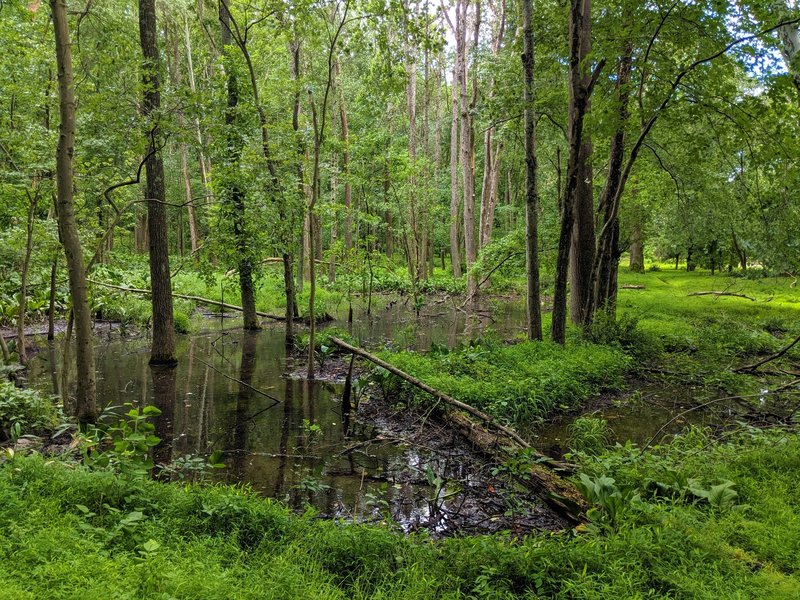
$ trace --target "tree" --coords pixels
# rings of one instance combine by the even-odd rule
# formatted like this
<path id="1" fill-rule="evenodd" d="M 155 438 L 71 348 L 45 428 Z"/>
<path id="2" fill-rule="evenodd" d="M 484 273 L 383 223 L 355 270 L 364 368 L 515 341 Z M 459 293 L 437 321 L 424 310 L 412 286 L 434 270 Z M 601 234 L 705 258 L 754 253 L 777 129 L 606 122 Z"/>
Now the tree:
<path id="1" fill-rule="evenodd" d="M 92 323 L 88 300 L 86 276 L 81 245 L 76 222 L 73 198 L 73 159 L 75 143 L 75 101 L 73 80 L 71 47 L 65 0 L 50 0 L 55 36 L 56 59 L 58 72 L 59 108 L 60 119 L 58 147 L 56 157 L 57 209 L 59 231 L 66 256 L 73 316 L 75 325 L 77 374 L 76 415 L 80 423 L 93 422 L 97 416 L 95 366 L 92 333 Z"/>
<path id="2" fill-rule="evenodd" d="M 527 317 L 527 334 L 529 340 L 542 340 L 542 333 L 539 276 L 538 231 L 538 217 L 539 203 L 537 179 L 536 136 L 536 124 L 534 110 L 534 47 L 532 0 L 523 0 L 523 45 L 522 61 L 524 76 L 524 126 L 525 134 L 526 194 L 525 206 L 526 224 L 526 271 L 527 291 L 526 295 Z"/>
<path id="3" fill-rule="evenodd" d="M 139 25 L 140 41 L 143 55 L 142 72 L 143 97 L 142 102 L 142 116 L 149 122 L 147 156 L 145 161 L 146 179 L 146 191 L 152 312 L 152 345 L 150 363 L 161 365 L 177 365 L 169 254 L 169 240 L 164 185 L 164 171 L 161 153 L 161 131 L 160 122 L 161 96 L 159 71 L 160 67 L 160 56 L 157 41 L 155 0 L 139 0 Z"/>
<path id="4" fill-rule="evenodd" d="M 248 235 L 245 229 L 245 193 L 238 179 L 242 151 L 244 143 L 237 117 L 239 98 L 239 89 L 236 64 L 231 54 L 232 24 L 231 14 L 226 0 L 219 0 L 219 19 L 221 26 L 221 39 L 226 78 L 227 104 L 225 113 L 226 161 L 223 188 L 223 202 L 227 217 L 232 221 L 234 242 L 238 262 L 237 266 L 243 311 L 243 327 L 247 330 L 258 330 L 260 326 L 256 312 L 253 268 L 248 245 Z M 255 77 L 244 42 L 240 43 L 237 35 L 237 44 L 244 49 L 249 71 L 254 81 Z M 265 124 L 262 125 L 264 152 L 268 153 Z"/>

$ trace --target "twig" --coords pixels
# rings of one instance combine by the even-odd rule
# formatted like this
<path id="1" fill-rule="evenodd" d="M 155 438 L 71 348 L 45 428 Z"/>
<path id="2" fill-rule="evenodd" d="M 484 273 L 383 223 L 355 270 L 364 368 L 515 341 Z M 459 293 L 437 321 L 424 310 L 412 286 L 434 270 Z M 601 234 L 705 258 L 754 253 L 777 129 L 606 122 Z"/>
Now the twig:
<path id="1" fill-rule="evenodd" d="M 778 352 L 753 364 L 735 369 L 734 372 L 739 373 L 752 371 L 765 364 L 779 358 L 785 354 L 800 341 L 800 334 L 793 341 Z"/>
<path id="2" fill-rule="evenodd" d="M 752 297 L 743 294 L 731 292 L 709 291 L 704 291 L 700 292 L 694 292 L 687 295 L 690 296 L 704 296 L 708 295 L 719 296 L 729 296 L 743 298 L 752 301 L 756 301 L 756 299 Z"/>
<path id="3" fill-rule="evenodd" d="M 195 359 L 226 378 L 240 384 L 257 393 L 272 400 L 277 404 L 283 402 L 283 401 L 241 380 L 234 377 L 215 367 L 211 364 L 199 358 L 195 358 Z"/>

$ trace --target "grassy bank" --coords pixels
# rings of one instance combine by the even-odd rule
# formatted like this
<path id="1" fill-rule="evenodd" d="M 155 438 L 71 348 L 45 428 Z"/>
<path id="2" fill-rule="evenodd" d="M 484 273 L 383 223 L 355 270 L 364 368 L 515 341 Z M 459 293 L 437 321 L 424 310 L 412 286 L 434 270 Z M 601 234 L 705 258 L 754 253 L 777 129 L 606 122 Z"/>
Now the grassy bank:
<path id="1" fill-rule="evenodd" d="M 7 598 L 535 598 L 796 598 L 800 593 L 800 486 L 796 474 L 800 468 L 800 443 L 794 434 L 749 432 L 721 445 L 695 430 L 672 446 L 642 456 L 636 449 L 619 448 L 598 458 L 584 458 L 584 472 L 591 481 L 605 483 L 611 497 L 597 503 L 592 522 L 582 533 L 549 534 L 517 540 L 506 537 L 476 537 L 432 542 L 419 535 L 408 537 L 385 528 L 357 526 L 289 514 L 282 506 L 235 488 L 186 486 L 135 480 L 35 456 L 7 458 L 0 469 L 0 596 Z M 687 491 L 709 489 L 723 480 L 732 480 L 733 499 L 712 502 Z"/>
<path id="2" fill-rule="evenodd" d="M 383 358 L 435 388 L 518 426 L 530 424 L 545 417 L 553 411 L 577 408 L 590 398 L 604 391 L 619 389 L 624 385 L 624 375 L 631 365 L 631 359 L 619 349 L 586 343 L 575 344 L 567 348 L 547 342 L 522 342 L 511 346 L 483 340 L 454 350 L 438 347 L 425 354 L 403 351 L 382 351 Z M 397 395 L 399 380 L 378 375 L 377 379 L 387 397 Z M 416 388 L 404 387 L 402 393 L 416 395 Z"/>

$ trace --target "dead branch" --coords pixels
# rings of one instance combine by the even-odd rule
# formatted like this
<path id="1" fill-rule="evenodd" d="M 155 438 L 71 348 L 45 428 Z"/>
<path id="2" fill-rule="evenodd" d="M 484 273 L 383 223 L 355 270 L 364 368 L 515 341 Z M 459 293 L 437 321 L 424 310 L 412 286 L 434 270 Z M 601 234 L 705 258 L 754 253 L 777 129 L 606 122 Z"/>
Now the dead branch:
<path id="1" fill-rule="evenodd" d="M 232 310 L 243 312 L 242 307 L 210 299 L 192 295 L 186 295 L 173 292 L 172 296 L 176 298 L 184 299 Z M 127 292 L 148 295 L 152 293 L 151 290 L 121 286 L 93 280 L 87 279 L 88 282 L 96 285 Z M 262 312 L 256 311 L 257 315 L 263 317 L 279 321 L 284 319 L 285 317 Z"/>
<path id="2" fill-rule="evenodd" d="M 756 299 L 752 297 L 742 294 L 732 292 L 716 291 L 704 291 L 700 292 L 694 292 L 687 295 L 690 296 L 705 296 L 709 295 L 716 296 L 727 296 L 743 298 L 752 301 L 756 301 Z"/>
<path id="3" fill-rule="evenodd" d="M 455 411 L 446 415 L 448 423 L 482 452 L 494 459 L 505 460 L 516 451 L 520 449 L 532 449 L 530 445 L 512 429 L 497 422 L 493 417 L 430 386 L 409 374 L 361 348 L 354 346 L 332 336 L 329 340 L 341 348 L 370 361 L 438 399 L 476 417 L 495 430 L 493 433 L 462 413 Z M 534 450 L 534 457 L 539 460 L 525 477 L 518 477 L 517 481 L 535 493 L 560 514 L 574 522 L 581 522 L 581 514 L 585 507 L 585 501 L 572 483 L 555 473 L 553 469 L 564 465 Z"/>
<path id="4" fill-rule="evenodd" d="M 734 370 L 737 373 L 750 372 L 765 364 L 777 359 L 785 354 L 800 341 L 800 336 L 797 336 L 792 342 L 776 353 L 753 364 L 741 367 Z"/>

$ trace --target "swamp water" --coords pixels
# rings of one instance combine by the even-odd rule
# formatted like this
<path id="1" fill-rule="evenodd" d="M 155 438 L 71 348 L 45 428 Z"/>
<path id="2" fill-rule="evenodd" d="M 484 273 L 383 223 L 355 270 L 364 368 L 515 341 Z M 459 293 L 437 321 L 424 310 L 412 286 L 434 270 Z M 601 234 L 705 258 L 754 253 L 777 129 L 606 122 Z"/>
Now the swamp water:
<path id="1" fill-rule="evenodd" d="M 386 418 L 355 419 L 343 414 L 341 400 L 346 362 L 330 358 L 318 380 L 309 381 L 297 376 L 305 371 L 303 360 L 286 354 L 282 323 L 267 324 L 261 332 L 250 333 L 234 328 L 239 318 L 208 319 L 208 331 L 178 338 L 178 368 L 165 370 L 149 368 L 149 339 L 142 334 L 132 339 L 105 324 L 96 326 L 97 391 L 101 404 L 118 407 L 156 405 L 163 413 L 153 420 L 162 443 L 153 450 L 157 464 L 187 464 L 186 458 L 221 450 L 227 468 L 213 471 L 212 478 L 229 483 L 245 483 L 266 496 L 277 498 L 300 510 L 310 505 L 325 515 L 363 520 L 392 518 L 407 530 L 423 526 L 440 533 L 456 529 L 501 529 L 518 526 L 526 529 L 559 525 L 540 507 L 522 512 L 512 524 L 500 518 L 505 504 L 488 482 L 488 469 L 456 444 L 405 444 Z M 509 339 L 523 332 L 524 312 L 520 302 L 494 302 L 482 323 L 471 323 L 460 309 L 442 302 L 424 307 L 419 317 L 399 302 L 375 310 L 371 318 L 357 312 L 354 323 L 333 322 L 367 344 L 393 340 L 393 345 L 426 350 L 433 343 L 453 346 L 490 329 Z M 629 405 L 605 403 L 597 410 L 608 421 L 620 442 L 628 438 L 642 444 L 686 405 L 694 390 L 662 388 L 636 392 L 644 399 Z M 50 393 L 58 389 L 57 352 L 51 348 L 32 361 L 28 377 L 32 385 Z M 572 416 L 564 416 L 538 429 L 533 445 L 556 456 L 564 451 Z M 668 431 L 715 417 L 698 411 L 676 421 Z M 432 436 L 446 437 L 449 433 L 441 431 Z"/>

